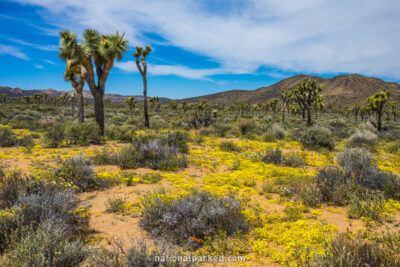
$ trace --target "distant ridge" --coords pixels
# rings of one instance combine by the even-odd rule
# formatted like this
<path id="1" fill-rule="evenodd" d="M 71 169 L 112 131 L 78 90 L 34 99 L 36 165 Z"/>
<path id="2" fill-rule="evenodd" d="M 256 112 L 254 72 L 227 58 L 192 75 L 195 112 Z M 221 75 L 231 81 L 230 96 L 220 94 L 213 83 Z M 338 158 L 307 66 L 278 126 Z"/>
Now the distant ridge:
<path id="1" fill-rule="evenodd" d="M 0 86 L 0 95 L 4 93 L 9 97 L 34 96 L 33 95 L 37 93 L 44 94 L 46 94 L 52 97 L 61 97 L 66 93 L 71 94 L 74 92 L 73 90 L 69 91 L 59 91 L 54 89 L 36 90 L 24 90 L 20 88 L 13 88 L 6 86 L 4 87 Z M 127 96 L 116 94 L 105 94 L 104 99 L 110 99 L 112 103 L 113 102 L 119 103 L 123 103 L 129 96 Z M 83 93 L 84 97 L 92 99 L 93 98 L 90 92 L 85 90 Z M 137 96 L 134 96 L 136 101 L 138 102 L 143 100 L 143 96 L 139 95 L 135 95 Z M 170 99 L 161 97 L 159 98 L 161 102 L 168 101 Z"/>
<path id="2" fill-rule="evenodd" d="M 195 102 L 205 100 L 210 103 L 220 103 L 228 105 L 238 102 L 243 102 L 252 104 L 267 101 L 274 98 L 279 98 L 281 92 L 290 89 L 294 89 L 298 83 L 309 79 L 313 79 L 324 85 L 323 94 L 324 98 L 324 102 L 329 103 L 339 102 L 345 104 L 351 103 L 355 101 L 362 101 L 377 92 L 382 91 L 391 91 L 393 99 L 400 101 L 400 84 L 392 82 L 386 82 L 381 79 L 354 74 L 337 76 L 330 78 L 324 78 L 316 76 L 302 75 L 297 75 L 280 81 L 272 85 L 266 87 L 262 87 L 254 90 L 233 90 L 202 96 L 183 99 L 188 102 Z"/>

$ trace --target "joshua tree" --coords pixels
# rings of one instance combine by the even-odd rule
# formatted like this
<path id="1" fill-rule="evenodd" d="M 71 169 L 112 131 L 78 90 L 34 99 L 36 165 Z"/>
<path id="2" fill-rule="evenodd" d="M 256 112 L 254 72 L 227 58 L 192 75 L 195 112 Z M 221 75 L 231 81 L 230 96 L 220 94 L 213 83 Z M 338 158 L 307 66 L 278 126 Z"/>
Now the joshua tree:
<path id="1" fill-rule="evenodd" d="M 397 112 L 400 106 L 399 104 L 393 101 L 391 101 L 388 103 L 390 108 L 390 112 L 393 116 L 393 119 L 396 123 Z"/>
<path id="2" fill-rule="evenodd" d="M 292 95 L 293 95 L 292 91 L 288 90 L 283 90 L 280 95 L 282 100 L 282 123 L 284 123 L 285 119 L 285 110 L 289 110 L 289 106 L 291 101 L 292 101 Z"/>
<path id="3" fill-rule="evenodd" d="M 171 100 L 168 105 L 169 105 L 169 106 L 172 110 L 176 110 L 178 107 L 178 102 L 174 100 Z"/>
<path id="4" fill-rule="evenodd" d="M 129 96 L 125 101 L 128 105 L 131 111 L 135 106 L 136 104 L 135 97 L 131 96 Z"/>
<path id="5" fill-rule="evenodd" d="M 66 54 L 72 50 L 64 50 L 60 46 L 60 55 L 59 53 L 60 58 L 64 60 L 67 64 L 64 75 L 64 79 L 71 82 L 72 85 L 76 92 L 76 95 L 78 107 L 78 121 L 83 124 L 84 120 L 84 101 L 83 92 L 84 82 L 84 78 L 82 74 L 80 65 L 76 63 L 78 62 L 68 59 L 73 57 L 72 53 L 71 55 Z"/>
<path id="6" fill-rule="evenodd" d="M 96 31 L 91 29 L 86 29 L 83 34 L 83 42 L 78 43 L 76 34 L 68 31 L 64 31 L 60 32 L 61 39 L 60 46 L 60 55 L 72 61 L 71 65 L 79 65 L 81 73 L 90 89 L 94 99 L 94 108 L 95 118 L 98 125 L 100 134 L 104 136 L 104 101 L 105 85 L 110 71 L 113 66 L 115 59 L 120 60 L 125 52 L 127 51 L 127 45 L 128 41 L 124 39 L 124 35 L 120 36 L 118 30 L 115 35 L 103 35 Z M 95 78 L 97 78 L 97 82 L 96 84 Z"/>
<path id="7" fill-rule="evenodd" d="M 159 97 L 157 96 L 153 97 L 151 97 L 150 100 L 150 104 L 154 111 L 159 111 L 160 109 Z"/>
<path id="8" fill-rule="evenodd" d="M 181 109 L 183 113 L 186 113 L 189 108 L 189 106 L 187 102 L 185 101 L 181 101 Z"/>
<path id="9" fill-rule="evenodd" d="M 147 71 L 146 56 L 148 56 L 152 50 L 151 50 L 150 46 L 146 46 L 146 48 L 138 47 L 136 47 L 136 52 L 134 52 L 134 56 L 136 59 L 136 64 L 139 71 L 142 76 L 143 82 L 143 86 L 144 106 L 144 111 L 145 127 L 150 128 L 148 113 L 147 98 L 147 77 L 146 79 Z M 141 60 L 142 66 L 140 63 L 140 58 L 141 56 Z"/>
<path id="10" fill-rule="evenodd" d="M 6 106 L 7 98 L 7 94 L 4 93 L 1 95 L 2 99 L 3 105 Z"/>
<path id="11" fill-rule="evenodd" d="M 308 80 L 307 82 L 303 82 L 299 83 L 294 91 L 294 94 L 296 98 L 296 100 L 302 110 L 303 114 L 303 120 L 304 118 L 305 111 L 307 111 L 307 125 L 312 125 L 312 120 L 311 116 L 312 104 L 315 102 L 322 102 L 322 97 L 321 92 L 323 88 L 323 85 L 317 85 L 316 81 L 314 80 Z"/>
<path id="12" fill-rule="evenodd" d="M 43 97 L 44 96 L 38 93 L 35 93 L 33 97 L 35 101 L 36 101 L 39 106 L 40 106 L 41 102 L 41 100 Z"/>
<path id="13" fill-rule="evenodd" d="M 371 110 L 375 112 L 377 116 L 377 124 L 375 125 L 378 131 L 381 131 L 382 125 L 382 117 L 384 110 L 385 105 L 387 102 L 391 94 L 390 92 L 379 92 L 368 98 L 368 106 L 369 106 Z"/>
<path id="14" fill-rule="evenodd" d="M 31 99 L 30 96 L 23 96 L 23 98 L 26 104 L 30 104 L 31 103 Z"/>

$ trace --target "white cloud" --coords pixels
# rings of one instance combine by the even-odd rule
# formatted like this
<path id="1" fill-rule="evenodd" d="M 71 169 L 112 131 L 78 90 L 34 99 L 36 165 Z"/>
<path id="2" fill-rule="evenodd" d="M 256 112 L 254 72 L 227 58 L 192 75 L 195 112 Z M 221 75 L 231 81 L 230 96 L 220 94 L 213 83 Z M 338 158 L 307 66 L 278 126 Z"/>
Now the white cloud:
<path id="1" fill-rule="evenodd" d="M 21 45 L 33 47 L 33 48 L 46 51 L 58 51 L 58 46 L 56 45 L 40 45 L 32 43 L 27 42 L 22 40 L 11 38 L 7 38 L 7 40 Z"/>
<path id="2" fill-rule="evenodd" d="M 35 64 L 35 68 L 40 69 L 44 69 L 44 66 L 39 64 Z"/>
<path id="3" fill-rule="evenodd" d="M 80 33 L 84 27 L 92 27 L 107 32 L 112 32 L 116 29 L 126 33 L 132 45 L 142 45 L 142 33 L 150 31 L 158 33 L 172 45 L 209 57 L 221 64 L 220 70 L 190 70 L 182 66 L 158 66 L 152 71 L 160 73 L 186 72 L 189 77 L 202 77 L 224 71 L 231 73 L 254 73 L 261 66 L 268 66 L 278 69 L 296 72 L 325 73 L 350 72 L 400 79 L 400 3 L 396 0 L 289 0 L 285 1 L 275 0 L 224 1 L 231 4 L 220 12 L 214 11 L 214 4 L 204 5 L 195 0 L 137 0 L 133 2 L 129 0 L 99 1 L 95 0 L 15 0 L 18 2 L 39 5 L 46 8 L 57 18 L 63 18 L 59 23 Z"/>
<path id="4" fill-rule="evenodd" d="M 50 60 L 44 59 L 42 59 L 43 61 L 49 64 L 56 66 L 58 66 L 58 64 Z"/>
<path id="5" fill-rule="evenodd" d="M 226 73 L 226 71 L 222 69 L 195 69 L 189 68 L 185 66 L 179 65 L 160 65 L 148 64 L 148 73 L 154 75 L 174 75 L 186 78 L 193 79 L 207 79 L 208 76 L 224 73 Z M 135 61 L 129 61 L 125 62 L 118 62 L 114 65 L 118 68 L 126 72 L 130 73 L 134 72 L 138 72 L 137 67 Z"/>
<path id="6" fill-rule="evenodd" d="M 0 43 L 0 55 L 3 54 L 9 55 L 11 56 L 25 60 L 29 60 L 29 57 L 25 54 L 21 52 L 19 48 L 13 46 L 1 45 Z"/>

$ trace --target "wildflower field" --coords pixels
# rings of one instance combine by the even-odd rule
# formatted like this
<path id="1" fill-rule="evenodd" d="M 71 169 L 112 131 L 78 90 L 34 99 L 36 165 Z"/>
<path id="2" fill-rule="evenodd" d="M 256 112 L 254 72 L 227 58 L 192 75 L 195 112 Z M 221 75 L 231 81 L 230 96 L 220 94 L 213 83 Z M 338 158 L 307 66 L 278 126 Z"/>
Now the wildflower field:
<path id="1" fill-rule="evenodd" d="M 244 113 L 221 108 L 205 125 L 190 124 L 194 117 L 200 119 L 196 109 L 185 111 L 162 104 L 158 109 L 152 108 L 150 114 L 150 130 L 143 127 L 140 110 L 131 110 L 121 104 L 111 103 L 106 108 L 106 131 L 104 136 L 99 136 L 91 114 L 86 114 L 86 121 L 81 128 L 70 113 L 65 115 L 68 107 L 31 106 L 10 103 L 0 111 L 0 249 L 2 266 L 152 266 L 154 255 L 245 256 L 246 261 L 223 263 L 197 262 L 188 263 L 172 262 L 161 266 L 274 266 L 364 266 L 362 261 L 376 263 L 380 266 L 400 266 L 400 123 L 384 119 L 384 129 L 379 132 L 365 121 L 355 119 L 337 112 L 320 113 L 310 130 L 297 114 L 290 114 L 283 124 L 279 113 L 263 112 L 251 109 Z M 353 265 L 339 265 L 338 260 L 357 262 Z M 55 258 L 47 259 L 48 254 L 55 253 Z M 213 111 L 215 107 L 209 106 L 205 110 Z"/>

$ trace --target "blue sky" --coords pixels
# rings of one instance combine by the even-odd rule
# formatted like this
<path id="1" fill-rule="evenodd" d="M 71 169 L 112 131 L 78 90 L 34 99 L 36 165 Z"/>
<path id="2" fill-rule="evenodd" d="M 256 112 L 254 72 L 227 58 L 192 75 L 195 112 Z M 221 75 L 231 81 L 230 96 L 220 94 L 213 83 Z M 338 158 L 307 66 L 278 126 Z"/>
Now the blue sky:
<path id="1" fill-rule="evenodd" d="M 90 27 L 105 33 L 124 32 L 129 41 L 129 49 L 122 61 L 116 63 L 107 81 L 106 92 L 111 93 L 137 95 L 142 93 L 142 83 L 133 60 L 134 46 L 152 45 L 153 51 L 148 59 L 149 67 L 149 94 L 173 98 L 183 98 L 234 89 L 253 89 L 272 84 L 284 78 L 301 73 L 329 77 L 339 74 L 354 73 L 378 77 L 388 81 L 400 82 L 400 3 L 396 0 L 339 0 L 335 1 L 321 0 L 172 0 L 118 0 L 110 1 L 88 0 L 0 0 L 0 86 L 19 87 L 25 89 L 43 89 L 72 90 L 71 85 L 63 80 L 64 63 L 58 59 L 58 31 L 68 29 L 76 32 L 80 37 L 83 30 Z"/>

